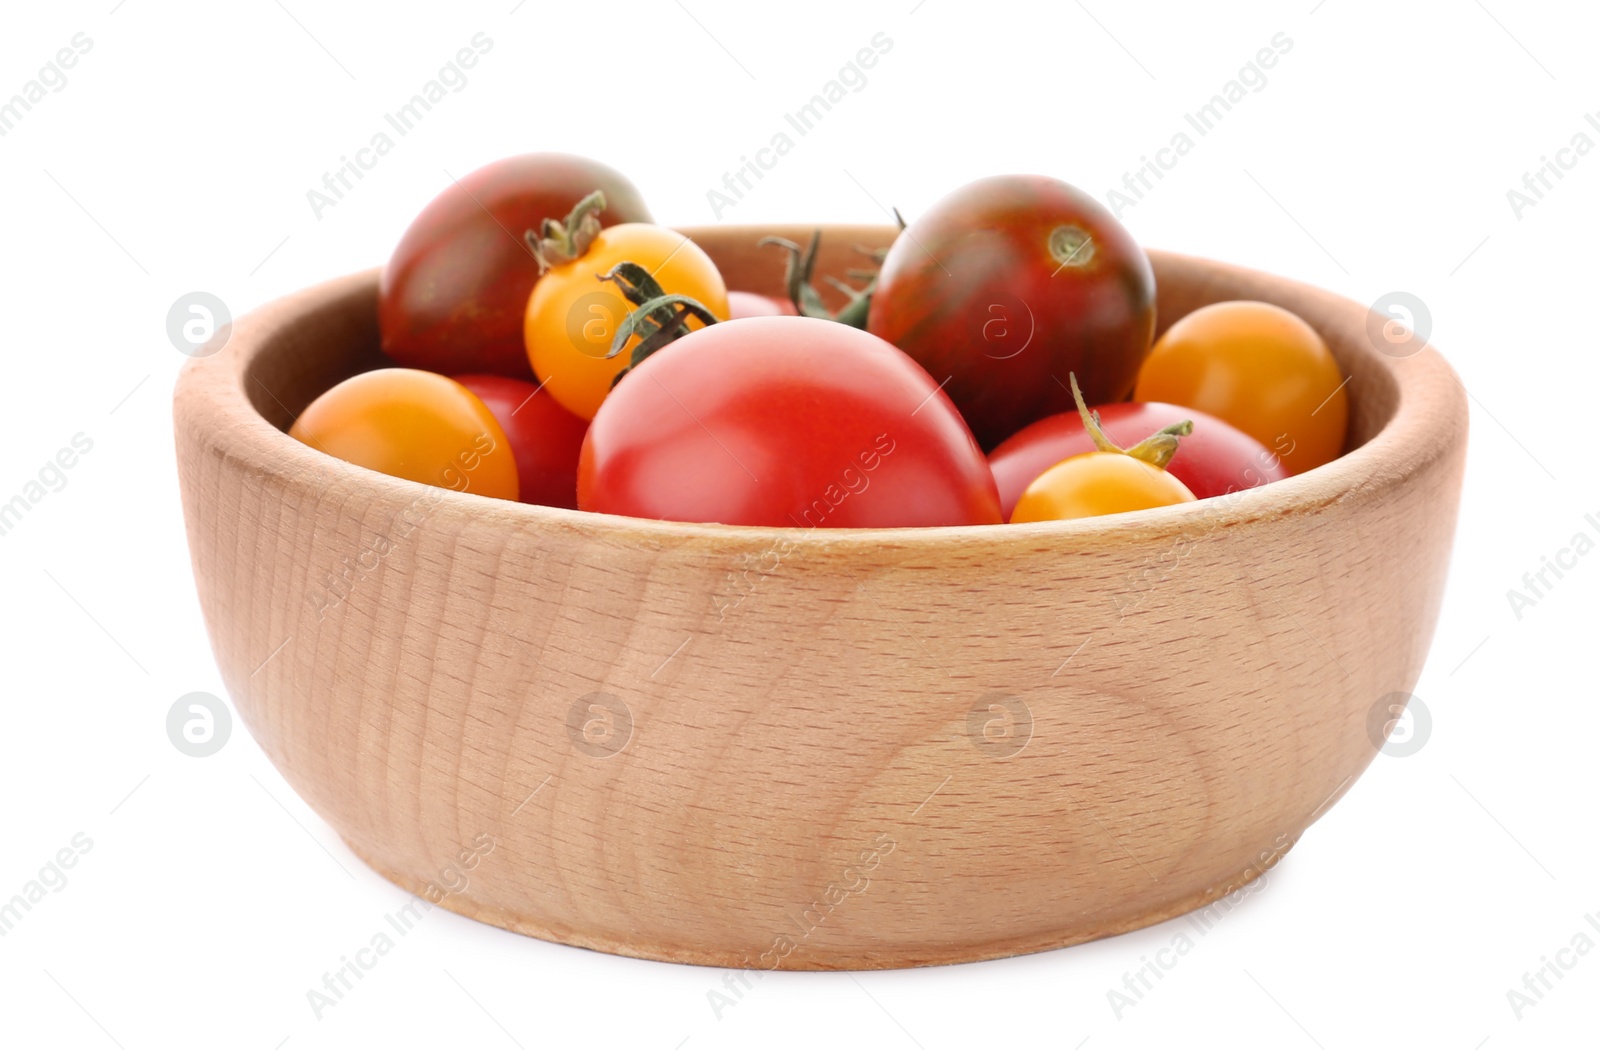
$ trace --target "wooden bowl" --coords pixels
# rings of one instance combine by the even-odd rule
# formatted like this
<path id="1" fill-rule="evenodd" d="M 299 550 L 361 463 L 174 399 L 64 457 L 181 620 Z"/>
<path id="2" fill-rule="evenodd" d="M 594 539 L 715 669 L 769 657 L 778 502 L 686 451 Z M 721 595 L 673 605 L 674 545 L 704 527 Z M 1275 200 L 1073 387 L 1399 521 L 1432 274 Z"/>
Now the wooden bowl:
<path id="1" fill-rule="evenodd" d="M 267 306 L 238 321 L 224 349 L 187 366 L 175 391 L 177 453 L 194 571 L 216 658 L 243 721 L 290 784 L 378 872 L 437 905 L 535 937 L 632 956 L 737 968 L 881 968 L 978 960 L 1068 945 L 1153 924 L 1233 894 L 1276 862 L 1376 754 L 1391 698 L 1418 680 L 1439 609 L 1457 510 L 1468 424 L 1463 389 L 1434 349 L 1394 358 L 1373 345 L 1367 309 L 1321 290 L 1222 264 L 1155 252 L 1162 326 L 1213 300 L 1259 298 L 1294 310 L 1322 332 L 1350 378 L 1351 450 L 1335 463 L 1246 494 L 1111 519 L 920 530 L 800 530 L 679 524 L 535 507 L 431 488 L 354 467 L 304 446 L 283 433 L 299 409 L 337 380 L 379 364 L 375 271 L 338 279 Z M 738 288 L 779 291 L 780 253 L 753 248 L 764 232 L 805 239 L 809 227 L 690 229 Z M 827 228 L 821 273 L 857 264 L 849 246 L 887 244 L 892 228 Z"/>

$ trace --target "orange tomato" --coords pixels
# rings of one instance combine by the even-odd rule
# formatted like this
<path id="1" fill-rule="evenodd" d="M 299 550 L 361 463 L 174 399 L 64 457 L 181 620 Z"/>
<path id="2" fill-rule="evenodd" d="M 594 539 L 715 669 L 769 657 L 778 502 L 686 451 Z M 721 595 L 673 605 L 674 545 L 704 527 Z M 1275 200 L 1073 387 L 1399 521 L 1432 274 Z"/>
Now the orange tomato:
<path id="1" fill-rule="evenodd" d="M 292 424 L 289 435 L 328 454 L 389 475 L 431 485 L 511 500 L 518 499 L 518 470 L 505 434 L 483 402 L 459 383 L 443 376 L 415 369 L 389 368 L 364 373 L 344 380 L 315 399 Z"/>
<path id="2" fill-rule="evenodd" d="M 1236 301 L 1211 304 L 1180 319 L 1161 337 L 1142 366 L 1134 392 L 1134 401 L 1163 401 L 1200 410 L 1228 422 L 1277 454 L 1290 474 L 1300 473 L 1339 457 L 1344 447 L 1349 410 L 1344 376 L 1324 341 L 1305 321 L 1287 310 L 1264 302 Z"/>
<path id="3" fill-rule="evenodd" d="M 1134 511 L 1194 501 L 1196 497 L 1183 483 L 1160 467 L 1120 451 L 1094 451 L 1070 457 L 1047 470 L 1029 485 L 1018 500 L 1009 520 L 1013 523 L 1081 518 Z"/>
<path id="4" fill-rule="evenodd" d="M 625 223 L 599 231 L 578 258 L 552 266 L 535 284 L 524 317 L 524 340 L 531 366 L 549 393 L 571 413 L 592 420 L 618 373 L 629 364 L 636 336 L 615 356 L 607 357 L 619 325 L 635 309 L 614 283 L 598 279 L 620 262 L 633 262 L 650 272 L 665 293 L 689 296 L 699 301 L 721 321 L 729 318 L 728 294 L 722 276 L 705 252 L 683 235 L 663 227 L 641 223 Z M 698 319 L 687 322 L 691 330 L 702 327 Z"/>

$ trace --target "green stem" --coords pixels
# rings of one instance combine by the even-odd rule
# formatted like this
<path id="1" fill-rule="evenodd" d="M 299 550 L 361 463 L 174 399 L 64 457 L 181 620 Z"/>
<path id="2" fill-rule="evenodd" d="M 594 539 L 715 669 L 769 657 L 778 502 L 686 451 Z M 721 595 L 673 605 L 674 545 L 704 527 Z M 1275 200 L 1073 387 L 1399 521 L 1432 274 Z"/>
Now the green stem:
<path id="1" fill-rule="evenodd" d="M 598 214 L 607 206 L 603 192 L 597 189 L 580 200 L 562 221 L 546 217 L 537 232 L 530 229 L 524 233 L 524 240 L 538 263 L 541 275 L 555 266 L 571 262 L 585 254 L 602 227 Z"/>
<path id="2" fill-rule="evenodd" d="M 814 285 L 813 279 L 822 232 L 819 228 L 813 234 L 808 246 L 804 248 L 792 241 L 776 236 L 763 237 L 757 246 L 777 246 L 789 253 L 785 274 L 786 291 L 800 316 L 829 319 L 861 329 L 865 328 L 872 295 L 876 287 L 877 271 L 850 270 L 846 275 L 865 281 L 864 285 L 858 288 L 831 276 L 825 276 L 823 280 L 849 297 L 847 304 L 837 312 L 828 311 Z M 885 251 L 858 247 L 854 250 L 871 257 L 881 267 Z"/>
<path id="3" fill-rule="evenodd" d="M 637 334 L 642 338 L 630 357 L 630 367 L 635 367 L 657 349 L 688 333 L 687 321 L 692 317 L 701 321 L 703 326 L 720 323 L 714 314 L 699 301 L 685 295 L 664 295 L 645 302 L 627 316 L 619 327 L 606 357 L 611 358 L 620 353 L 629 341 Z"/>
<path id="4" fill-rule="evenodd" d="M 1121 448 L 1104 433 L 1098 413 L 1092 412 L 1087 406 L 1075 377 L 1075 373 L 1069 373 L 1069 380 L 1075 403 L 1086 430 L 1099 451 L 1127 454 L 1164 470 L 1178 450 L 1181 437 L 1191 435 L 1193 428 L 1192 421 L 1185 420 L 1161 429 L 1130 448 Z"/>
<path id="5" fill-rule="evenodd" d="M 812 284 L 812 280 L 821 234 L 819 229 L 814 232 L 808 247 L 803 248 L 798 244 L 785 238 L 774 236 L 763 237 L 758 243 L 758 247 L 775 246 L 782 248 L 789 254 L 785 271 L 785 285 L 787 294 L 800 316 L 826 318 L 831 319 L 832 315 L 827 309 Z"/>
<path id="6" fill-rule="evenodd" d="M 621 353 L 631 339 L 640 337 L 630 356 L 629 364 L 613 377 L 612 386 L 656 351 L 689 332 L 688 322 L 691 318 L 699 320 L 703 326 L 718 323 L 718 317 L 704 305 L 691 297 L 666 293 L 650 273 L 636 263 L 626 261 L 617 264 L 607 274 L 597 275 L 599 280 L 614 283 L 636 308 L 619 325 L 606 357 L 611 358 Z"/>

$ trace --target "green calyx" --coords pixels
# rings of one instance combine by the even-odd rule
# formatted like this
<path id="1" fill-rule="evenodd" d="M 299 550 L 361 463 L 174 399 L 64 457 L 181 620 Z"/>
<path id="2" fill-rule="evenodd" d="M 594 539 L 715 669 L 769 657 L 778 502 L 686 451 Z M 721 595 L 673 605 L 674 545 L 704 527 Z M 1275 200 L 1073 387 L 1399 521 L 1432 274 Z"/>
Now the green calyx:
<path id="1" fill-rule="evenodd" d="M 846 277 L 862 282 L 859 287 L 827 275 L 822 280 L 847 295 L 848 303 L 837 312 L 828 311 L 813 283 L 813 279 L 821 237 L 821 229 L 814 232 L 808 245 L 804 247 L 785 238 L 773 236 L 765 237 L 758 242 L 759 246 L 777 246 L 789 253 L 785 274 L 786 292 L 801 316 L 828 319 L 860 329 L 865 329 L 871 300 L 887 249 L 872 249 L 856 246 L 854 250 L 870 258 L 875 265 L 870 269 L 854 269 L 846 271 Z M 903 230 L 905 224 L 897 211 L 894 216 Z"/>
<path id="2" fill-rule="evenodd" d="M 544 219 L 538 231 L 529 230 L 524 233 L 524 240 L 539 265 L 541 275 L 555 266 L 574 261 L 585 253 L 602 228 L 598 215 L 607 206 L 603 191 L 596 190 L 580 200 L 563 220 Z"/>
<path id="3" fill-rule="evenodd" d="M 633 349 L 628 365 L 613 378 L 612 387 L 653 353 L 689 332 L 688 320 L 695 317 L 705 325 L 718 323 L 717 317 L 703 304 L 688 296 L 668 294 L 645 268 L 633 262 L 624 261 L 616 265 L 607 274 L 596 275 L 599 280 L 616 284 L 628 301 L 636 307 L 619 325 L 606 358 L 620 354 L 630 340 L 637 335 L 641 339 Z"/>
<path id="4" fill-rule="evenodd" d="M 1075 403 L 1086 430 L 1099 451 L 1129 455 L 1164 470 L 1178 450 L 1181 438 L 1192 433 L 1192 421 L 1185 420 L 1161 429 L 1130 448 L 1121 448 L 1105 434 L 1098 414 L 1088 408 L 1073 373 L 1068 374 Z"/>

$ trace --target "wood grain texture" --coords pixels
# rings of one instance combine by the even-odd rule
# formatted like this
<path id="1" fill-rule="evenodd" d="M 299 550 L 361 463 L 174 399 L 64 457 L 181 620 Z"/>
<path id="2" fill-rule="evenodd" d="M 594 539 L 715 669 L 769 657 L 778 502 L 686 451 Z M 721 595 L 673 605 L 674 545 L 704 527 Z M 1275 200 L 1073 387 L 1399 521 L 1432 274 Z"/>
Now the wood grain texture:
<path id="1" fill-rule="evenodd" d="M 1278 859 L 1375 756 L 1368 715 L 1386 695 L 1412 689 L 1427 653 L 1441 597 L 1458 504 L 1467 428 L 1464 392 L 1434 349 L 1395 360 L 1368 342 L 1366 309 L 1318 289 L 1212 262 L 1154 252 L 1162 324 L 1217 299 L 1258 298 L 1295 310 L 1324 334 L 1351 379 L 1352 451 L 1324 468 L 1245 494 L 1113 519 L 954 529 L 833 531 L 681 525 L 504 503 L 391 479 L 318 454 L 282 433 L 296 411 L 339 378 L 378 364 L 374 272 L 339 279 L 265 307 L 238 321 L 224 350 L 187 366 L 175 397 L 178 462 L 195 574 L 217 661 L 243 721 L 291 785 L 375 870 L 446 907 L 523 933 L 622 954 L 731 967 L 876 968 L 975 960 L 1065 945 L 1147 925 L 1229 895 Z M 805 238 L 809 228 L 691 230 L 737 287 L 777 292 L 782 255 L 752 247 L 762 232 Z M 886 244 L 891 228 L 828 228 L 822 270 L 842 270 L 851 244 Z"/>

